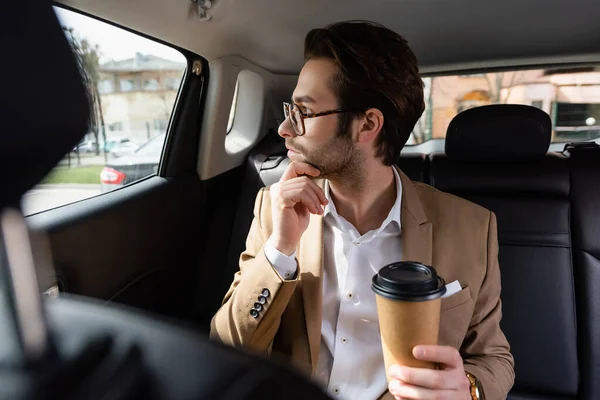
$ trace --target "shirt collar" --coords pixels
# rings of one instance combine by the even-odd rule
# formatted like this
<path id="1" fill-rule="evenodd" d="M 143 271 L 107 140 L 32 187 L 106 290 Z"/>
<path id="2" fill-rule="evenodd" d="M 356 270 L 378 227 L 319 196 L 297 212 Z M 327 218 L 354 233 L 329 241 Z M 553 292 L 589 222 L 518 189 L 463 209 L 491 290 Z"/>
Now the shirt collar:
<path id="1" fill-rule="evenodd" d="M 376 233 L 383 231 L 391 222 L 396 222 L 399 230 L 401 229 L 401 215 L 402 189 L 402 185 L 400 177 L 396 167 L 392 167 L 396 184 L 396 200 L 388 215 Z M 337 220 L 342 218 L 337 212 L 335 205 L 331 197 L 330 190 L 329 180 L 325 180 L 323 191 L 329 203 L 324 208 L 324 212 L 323 216 L 325 217 L 330 214 Z"/>

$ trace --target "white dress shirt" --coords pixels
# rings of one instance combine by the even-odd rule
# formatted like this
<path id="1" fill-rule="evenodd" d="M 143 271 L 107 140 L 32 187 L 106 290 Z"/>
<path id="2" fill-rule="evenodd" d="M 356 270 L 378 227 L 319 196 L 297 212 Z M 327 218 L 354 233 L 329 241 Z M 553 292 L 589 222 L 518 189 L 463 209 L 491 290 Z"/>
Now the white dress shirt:
<path id="1" fill-rule="evenodd" d="M 329 202 L 324 211 L 324 244 L 323 297 L 321 343 L 318 363 L 313 379 L 325 389 L 331 397 L 347 400 L 363 400 L 377 399 L 386 390 L 387 386 L 375 298 L 371 288 L 372 277 L 385 265 L 401 260 L 400 236 L 401 232 L 401 210 L 402 188 L 399 175 L 394 167 L 397 197 L 387 217 L 379 228 L 360 235 L 354 226 L 338 214 L 329 191 L 329 182 L 325 180 L 324 193 Z M 296 273 L 297 267 L 294 254 L 287 256 L 278 251 L 268 241 L 264 249 L 267 258 L 282 277 L 290 280 Z"/>

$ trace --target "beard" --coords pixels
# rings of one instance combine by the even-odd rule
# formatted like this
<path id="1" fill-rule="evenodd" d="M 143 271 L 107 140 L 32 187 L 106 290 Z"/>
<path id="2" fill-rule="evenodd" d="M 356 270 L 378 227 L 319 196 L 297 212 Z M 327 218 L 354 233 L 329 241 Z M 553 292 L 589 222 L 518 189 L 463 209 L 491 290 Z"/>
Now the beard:
<path id="1" fill-rule="evenodd" d="M 352 184 L 360 182 L 362 161 L 361 153 L 357 149 L 350 134 L 338 134 L 327 143 L 315 149 L 309 149 L 299 143 L 295 143 L 293 139 L 288 139 L 286 143 L 299 152 L 303 162 L 307 163 L 320 170 L 320 175 L 315 179 L 327 179 L 331 181 L 338 181 L 345 184 Z"/>

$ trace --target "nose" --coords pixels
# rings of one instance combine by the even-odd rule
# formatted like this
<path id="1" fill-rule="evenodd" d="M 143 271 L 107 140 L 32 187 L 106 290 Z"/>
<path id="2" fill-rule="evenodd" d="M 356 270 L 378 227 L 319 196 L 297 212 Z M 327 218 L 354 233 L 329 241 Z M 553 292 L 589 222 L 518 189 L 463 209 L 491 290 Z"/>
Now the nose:
<path id="1" fill-rule="evenodd" d="M 285 119 L 280 125 L 278 129 L 278 133 L 281 137 L 285 138 L 289 138 L 297 136 L 291 124 L 291 122 L 289 118 L 285 118 Z"/>

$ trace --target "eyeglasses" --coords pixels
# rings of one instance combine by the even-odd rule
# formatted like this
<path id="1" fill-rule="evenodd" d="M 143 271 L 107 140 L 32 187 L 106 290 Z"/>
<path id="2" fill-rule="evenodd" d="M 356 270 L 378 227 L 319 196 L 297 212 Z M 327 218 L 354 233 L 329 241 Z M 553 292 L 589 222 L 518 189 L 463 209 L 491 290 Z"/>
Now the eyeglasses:
<path id="1" fill-rule="evenodd" d="M 304 119 L 313 118 L 346 112 L 348 112 L 351 110 L 332 110 L 315 113 L 303 113 L 298 106 L 294 103 L 289 103 L 283 102 L 284 115 L 287 120 L 289 118 L 293 128 L 297 135 L 300 136 L 304 135 L 305 133 Z"/>

